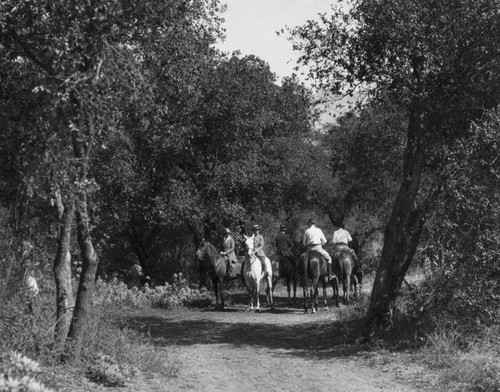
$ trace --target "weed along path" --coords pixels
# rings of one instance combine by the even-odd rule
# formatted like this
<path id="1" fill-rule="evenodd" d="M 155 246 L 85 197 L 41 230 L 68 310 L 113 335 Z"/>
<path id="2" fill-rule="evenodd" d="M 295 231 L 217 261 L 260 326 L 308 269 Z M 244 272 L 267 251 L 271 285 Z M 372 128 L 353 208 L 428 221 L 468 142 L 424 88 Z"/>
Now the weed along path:
<path id="1" fill-rule="evenodd" d="M 135 315 L 130 318 L 130 324 L 147 328 L 158 349 L 167 351 L 174 370 L 173 376 L 166 378 L 152 390 L 163 391 L 241 391 L 368 391 L 413 391 L 408 378 L 408 369 L 386 359 L 382 367 L 369 365 L 374 355 L 361 346 L 348 341 L 351 330 L 358 327 L 351 321 L 342 321 L 342 308 L 332 307 L 328 310 L 321 310 L 316 314 L 303 314 L 301 301 L 296 307 L 287 307 L 285 296 L 277 298 L 277 307 L 274 311 L 266 307 L 261 313 L 249 312 L 243 304 L 246 300 L 244 296 L 231 296 L 230 304 L 225 311 L 183 309 L 168 311 L 159 311 L 147 316 Z"/>

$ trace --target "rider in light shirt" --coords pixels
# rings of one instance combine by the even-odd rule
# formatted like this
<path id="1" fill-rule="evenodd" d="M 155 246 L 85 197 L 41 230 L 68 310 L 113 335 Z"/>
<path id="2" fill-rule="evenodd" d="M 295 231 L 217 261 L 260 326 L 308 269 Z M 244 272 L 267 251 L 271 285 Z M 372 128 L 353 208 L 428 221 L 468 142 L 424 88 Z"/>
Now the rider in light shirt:
<path id="1" fill-rule="evenodd" d="M 332 238 L 332 242 L 334 247 L 334 257 L 337 257 L 337 253 L 343 250 L 347 250 L 351 252 L 356 261 L 356 255 L 354 251 L 350 248 L 348 244 L 352 242 L 352 238 L 349 232 L 342 227 L 339 227 L 334 233 Z"/>
<path id="2" fill-rule="evenodd" d="M 314 219 L 309 219 L 308 224 L 311 226 L 304 232 L 303 242 L 304 246 L 307 246 L 307 251 L 302 254 L 303 259 L 308 256 L 308 252 L 315 251 L 321 254 L 325 258 L 327 262 L 328 268 L 329 279 L 334 279 L 336 275 L 333 275 L 332 268 L 332 260 L 330 256 L 327 251 L 323 249 L 323 245 L 327 244 L 327 241 L 322 230 L 316 227 Z"/>
<path id="3" fill-rule="evenodd" d="M 346 245 L 353 240 L 349 232 L 343 228 L 340 228 L 334 232 L 332 239 L 333 244 L 344 244 Z"/>

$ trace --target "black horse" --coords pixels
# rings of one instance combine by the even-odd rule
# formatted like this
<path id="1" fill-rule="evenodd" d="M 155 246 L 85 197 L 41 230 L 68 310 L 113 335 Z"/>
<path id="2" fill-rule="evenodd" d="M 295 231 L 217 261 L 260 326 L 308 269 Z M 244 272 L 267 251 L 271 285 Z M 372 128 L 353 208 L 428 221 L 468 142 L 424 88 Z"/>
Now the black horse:
<path id="1" fill-rule="evenodd" d="M 297 269 L 299 261 L 299 257 L 292 253 L 288 254 L 279 254 L 272 260 L 273 278 L 273 293 L 277 282 L 280 279 L 284 279 L 286 283 L 288 296 L 288 303 L 292 302 L 291 301 L 291 297 L 292 285 L 293 283 L 293 303 L 296 303 L 297 280 L 298 278 Z"/>
<path id="2" fill-rule="evenodd" d="M 200 289 L 207 274 L 210 278 L 215 293 L 216 301 L 216 308 L 224 309 L 225 305 L 223 295 L 224 282 L 227 280 L 232 280 L 241 276 L 239 275 L 229 276 L 228 271 L 228 265 L 225 258 L 222 256 L 210 242 L 207 241 L 202 243 L 196 254 L 198 261 Z M 238 272 L 238 266 L 233 266 L 234 270 Z M 220 298 L 220 306 L 219 303 L 219 296 Z M 239 266 L 241 270 L 241 265 L 239 265 Z"/>

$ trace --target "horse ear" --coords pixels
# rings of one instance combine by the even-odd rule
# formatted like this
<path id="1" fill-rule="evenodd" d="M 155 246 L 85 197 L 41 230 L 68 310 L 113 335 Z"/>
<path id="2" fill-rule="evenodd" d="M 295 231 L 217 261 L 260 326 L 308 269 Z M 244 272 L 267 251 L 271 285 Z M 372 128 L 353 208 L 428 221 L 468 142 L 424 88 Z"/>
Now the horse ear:
<path id="1" fill-rule="evenodd" d="M 246 239 L 246 240 L 250 238 L 251 237 L 249 237 L 245 234 L 243 234 L 245 239 Z"/>

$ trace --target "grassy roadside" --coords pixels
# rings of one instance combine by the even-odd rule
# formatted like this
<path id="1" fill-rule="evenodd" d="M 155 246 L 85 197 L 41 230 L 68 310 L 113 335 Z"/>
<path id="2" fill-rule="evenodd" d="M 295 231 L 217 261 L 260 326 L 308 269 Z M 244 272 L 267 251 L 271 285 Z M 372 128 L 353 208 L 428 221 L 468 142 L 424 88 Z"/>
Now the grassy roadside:
<path id="1" fill-rule="evenodd" d="M 46 386 L 47 390 L 74 391 L 89 391 L 98 389 L 128 391 L 151 391 L 178 374 L 183 365 L 182 358 L 155 345 L 154 338 L 139 330 L 147 331 L 149 327 L 131 329 L 127 326 L 126 319 L 127 314 L 138 311 L 153 318 L 158 316 L 158 308 L 163 310 L 181 307 L 206 306 L 210 300 L 207 293 L 190 288 L 182 277 L 170 286 L 147 291 L 130 290 L 118 282 L 100 283 L 96 305 L 96 314 L 89 331 L 82 362 L 77 366 L 64 365 L 55 360 L 50 345 L 50 322 L 45 322 L 47 314 L 40 311 L 39 318 L 31 321 L 30 328 L 22 330 L 13 327 L 24 319 L 14 317 L 10 330 L 10 347 L 4 342 L 2 347 L 5 353 L 2 358 L 3 380 L 7 374 L 11 379 L 27 377 L 40 385 L 15 389 L 15 385 L 0 384 L 0 391 L 34 391 Z M 342 344 L 356 349 L 360 360 L 382 371 L 394 373 L 398 378 L 420 390 L 435 391 L 500 391 L 499 331 L 492 327 L 483 329 L 482 333 L 472 336 L 457 323 L 452 323 L 435 315 L 432 323 L 414 318 L 409 312 L 411 296 L 407 293 L 402 296 L 394 328 L 369 342 L 363 341 L 359 326 L 368 307 L 370 282 L 367 282 L 363 296 L 347 307 L 343 306 L 335 310 L 338 318 L 333 329 L 324 332 Z M 37 366 L 27 360 L 7 355 L 11 349 L 36 360 L 42 366 Z M 235 287 L 227 293 L 229 297 L 242 289 Z M 418 277 L 413 277 L 411 284 L 418 284 Z M 36 341 L 37 351 L 32 349 Z"/>

